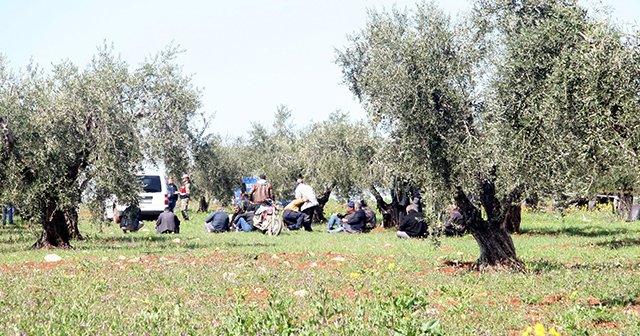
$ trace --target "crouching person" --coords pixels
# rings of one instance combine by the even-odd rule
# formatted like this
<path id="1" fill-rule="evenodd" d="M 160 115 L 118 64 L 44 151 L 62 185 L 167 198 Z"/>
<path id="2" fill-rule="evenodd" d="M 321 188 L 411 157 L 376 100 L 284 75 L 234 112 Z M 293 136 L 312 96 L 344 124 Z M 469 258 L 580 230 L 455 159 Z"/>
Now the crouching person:
<path id="1" fill-rule="evenodd" d="M 156 228 L 156 232 L 161 234 L 168 233 L 179 233 L 180 229 L 180 221 L 174 213 L 170 211 L 169 207 L 166 207 L 163 213 L 160 214 L 158 218 Z"/>
<path id="2" fill-rule="evenodd" d="M 131 232 L 135 232 L 139 230 L 139 229 L 143 227 L 143 222 L 141 217 L 141 213 L 140 209 L 136 206 L 131 205 L 127 207 L 123 212 L 121 216 L 120 223 L 120 227 L 124 233 Z"/>
<path id="3" fill-rule="evenodd" d="M 283 210 L 283 216 L 282 214 L 283 221 L 289 230 L 298 230 L 303 227 L 304 227 L 306 231 L 312 231 L 310 221 L 307 214 L 300 211 L 300 206 L 307 201 L 304 199 L 296 199 L 288 204 Z"/>
<path id="4" fill-rule="evenodd" d="M 214 212 L 206 219 L 204 225 L 207 231 L 211 233 L 220 233 L 229 231 L 229 218 L 228 214 L 223 211 L 223 207 L 218 206 Z"/>
<path id="5" fill-rule="evenodd" d="M 399 226 L 399 231 L 397 231 L 397 238 L 422 238 L 426 236 L 427 232 L 427 225 L 424 221 L 422 217 L 422 213 L 417 211 L 416 207 L 414 204 L 407 206 L 407 213 L 402 220 Z"/>

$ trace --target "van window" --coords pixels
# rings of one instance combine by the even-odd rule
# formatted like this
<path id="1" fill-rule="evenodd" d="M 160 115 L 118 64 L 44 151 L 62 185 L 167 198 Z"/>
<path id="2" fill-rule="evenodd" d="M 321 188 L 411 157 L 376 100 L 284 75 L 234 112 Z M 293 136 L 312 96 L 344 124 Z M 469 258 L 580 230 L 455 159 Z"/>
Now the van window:
<path id="1" fill-rule="evenodd" d="M 140 176 L 141 180 L 143 184 L 143 188 L 144 192 L 152 193 L 153 192 L 161 192 L 162 190 L 161 181 L 160 176 Z"/>

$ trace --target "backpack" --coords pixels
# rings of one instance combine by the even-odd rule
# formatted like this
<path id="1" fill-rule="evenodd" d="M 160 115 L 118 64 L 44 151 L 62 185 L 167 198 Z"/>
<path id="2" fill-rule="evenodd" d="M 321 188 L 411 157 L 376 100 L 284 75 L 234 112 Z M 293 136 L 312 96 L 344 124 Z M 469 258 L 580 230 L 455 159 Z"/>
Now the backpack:
<path id="1" fill-rule="evenodd" d="M 377 220 L 375 212 L 370 208 L 368 207 L 363 208 L 363 209 L 365 213 L 365 219 L 366 221 L 365 226 L 365 230 L 369 231 L 375 228 L 377 224 Z"/>

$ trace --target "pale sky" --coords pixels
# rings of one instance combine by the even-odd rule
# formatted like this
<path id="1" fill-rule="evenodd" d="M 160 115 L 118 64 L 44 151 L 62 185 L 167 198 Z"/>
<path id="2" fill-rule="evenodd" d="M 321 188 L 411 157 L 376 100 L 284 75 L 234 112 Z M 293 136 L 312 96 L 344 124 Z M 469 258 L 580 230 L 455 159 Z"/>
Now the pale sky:
<path id="1" fill-rule="evenodd" d="M 45 68 L 67 58 L 83 68 L 105 40 L 133 67 L 172 42 L 187 50 L 178 59 L 186 74 L 192 74 L 194 84 L 202 90 L 203 110 L 214 116 L 210 132 L 233 136 L 245 134 L 250 120 L 271 124 L 277 105 L 286 104 L 293 112 L 294 123 L 299 126 L 325 119 L 332 112 L 339 109 L 350 114 L 353 119 L 363 119 L 366 115 L 346 86 L 342 85 L 340 68 L 334 64 L 335 48 L 342 49 L 347 44 L 346 35 L 364 28 L 368 9 L 390 8 L 395 3 L 401 8 L 415 5 L 415 0 L 231 0 L 226 1 L 114 0 L 95 1 L 87 0 L 0 0 L 0 52 L 6 57 L 14 71 L 24 67 L 31 59 Z M 640 3 L 632 0 L 607 0 L 600 2 L 612 9 L 612 16 L 634 26 Z M 439 6 L 453 15 L 469 8 L 469 0 L 438 0 Z"/>

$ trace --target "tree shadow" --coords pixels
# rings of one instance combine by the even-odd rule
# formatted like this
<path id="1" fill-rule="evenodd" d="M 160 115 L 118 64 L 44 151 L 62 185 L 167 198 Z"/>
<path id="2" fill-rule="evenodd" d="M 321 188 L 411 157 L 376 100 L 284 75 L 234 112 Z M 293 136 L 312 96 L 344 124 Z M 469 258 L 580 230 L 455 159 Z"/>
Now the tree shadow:
<path id="1" fill-rule="evenodd" d="M 536 274 L 542 274 L 554 271 L 578 270 L 602 271 L 615 269 L 624 270 L 636 270 L 640 269 L 640 264 L 634 263 L 621 264 L 613 263 L 572 263 L 568 262 L 564 263 L 541 259 L 536 260 L 526 260 L 524 261 L 527 268 L 527 271 Z"/>
<path id="2" fill-rule="evenodd" d="M 610 229 L 594 226 L 587 226 L 583 227 L 566 227 L 555 229 L 547 229 L 543 230 L 533 229 L 522 229 L 522 234 L 533 235 L 544 235 L 553 236 L 562 235 L 586 237 L 600 237 L 616 235 L 623 234 L 627 234 L 631 232 L 637 232 L 628 229 L 620 228 L 614 228 Z"/>
<path id="3" fill-rule="evenodd" d="M 605 247 L 611 249 L 617 249 L 621 248 L 626 247 L 640 246 L 640 239 L 636 238 L 623 238 L 625 239 L 620 239 L 596 243 L 597 246 Z"/>

